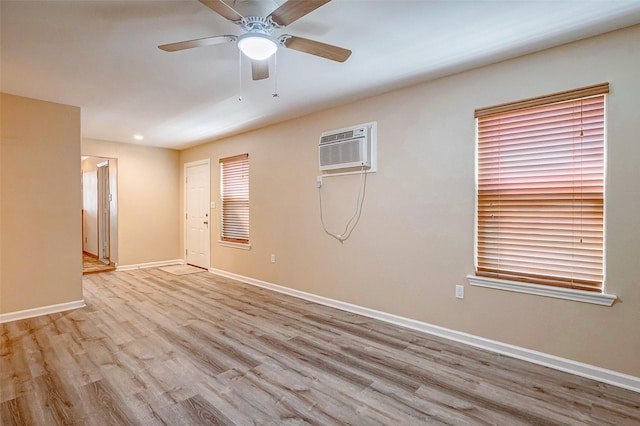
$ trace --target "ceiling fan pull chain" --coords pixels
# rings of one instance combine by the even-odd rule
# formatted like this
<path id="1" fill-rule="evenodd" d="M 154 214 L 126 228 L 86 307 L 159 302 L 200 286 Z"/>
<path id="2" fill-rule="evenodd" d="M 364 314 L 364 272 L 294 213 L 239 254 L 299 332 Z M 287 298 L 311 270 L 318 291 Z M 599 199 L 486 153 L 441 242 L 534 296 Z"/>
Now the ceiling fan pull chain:
<path id="1" fill-rule="evenodd" d="M 277 51 L 274 57 L 274 92 L 271 97 L 278 98 L 279 96 L 277 84 L 278 79 L 277 78 L 278 74 L 277 59 Z"/>
<path id="2" fill-rule="evenodd" d="M 238 82 L 239 86 L 239 92 L 238 101 L 242 102 L 242 54 L 238 48 L 239 59 L 239 63 L 238 72 L 239 78 Z"/>

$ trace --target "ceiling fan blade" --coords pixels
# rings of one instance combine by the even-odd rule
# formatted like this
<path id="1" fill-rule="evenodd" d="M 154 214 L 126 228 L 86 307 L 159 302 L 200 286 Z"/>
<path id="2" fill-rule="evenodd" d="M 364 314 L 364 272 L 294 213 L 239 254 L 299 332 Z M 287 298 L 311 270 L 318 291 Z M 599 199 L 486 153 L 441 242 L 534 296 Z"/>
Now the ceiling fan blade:
<path id="1" fill-rule="evenodd" d="M 252 60 L 251 65 L 252 63 L 252 80 L 260 80 L 265 79 L 269 77 L 269 63 L 268 59 L 259 61 L 257 60 Z"/>
<path id="2" fill-rule="evenodd" d="M 222 0 L 199 0 L 201 3 L 220 15 L 229 20 L 233 22 L 239 21 L 244 17 Z"/>
<path id="3" fill-rule="evenodd" d="M 344 62 L 349 58 L 352 52 L 350 50 L 327 44 L 295 36 L 286 35 L 280 37 L 281 43 L 287 48 L 310 54 L 339 62 Z"/>
<path id="4" fill-rule="evenodd" d="M 286 26 L 327 3 L 332 0 L 289 0 L 283 4 L 270 14 L 270 18 L 277 24 L 281 26 Z"/>
<path id="5" fill-rule="evenodd" d="M 169 52 L 179 51 L 181 50 L 211 45 L 221 44 L 234 41 L 238 38 L 232 35 L 222 35 L 218 36 L 208 37 L 197 39 L 173 43 L 157 46 L 162 50 Z"/>

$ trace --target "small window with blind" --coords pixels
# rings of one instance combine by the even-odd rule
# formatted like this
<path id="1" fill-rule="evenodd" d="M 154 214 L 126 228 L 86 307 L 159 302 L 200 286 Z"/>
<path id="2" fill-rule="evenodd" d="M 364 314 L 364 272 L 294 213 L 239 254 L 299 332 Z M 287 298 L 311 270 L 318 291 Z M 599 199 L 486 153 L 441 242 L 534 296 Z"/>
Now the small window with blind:
<path id="1" fill-rule="evenodd" d="M 220 159 L 221 181 L 221 242 L 248 246 L 249 242 L 249 167 L 248 154 L 244 154 L 236 156 Z"/>
<path id="2" fill-rule="evenodd" d="M 604 294 L 604 239 L 605 98 L 610 86 L 606 83 L 579 89 L 487 108 L 476 110 L 477 129 L 476 268 L 475 276 L 470 278 L 471 284 L 573 299 L 566 294 Z"/>

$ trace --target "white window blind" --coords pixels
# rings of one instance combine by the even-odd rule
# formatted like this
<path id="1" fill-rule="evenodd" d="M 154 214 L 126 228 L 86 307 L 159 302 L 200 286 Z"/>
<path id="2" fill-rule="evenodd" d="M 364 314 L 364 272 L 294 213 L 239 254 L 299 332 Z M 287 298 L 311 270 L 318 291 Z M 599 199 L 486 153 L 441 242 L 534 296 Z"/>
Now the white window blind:
<path id="1" fill-rule="evenodd" d="M 538 98 L 477 110 L 477 242 L 476 275 L 503 279 L 601 292 L 603 283 L 604 153 L 605 121 L 605 94 L 610 91 L 607 83 Z"/>
<path id="2" fill-rule="evenodd" d="M 236 156 L 222 159 L 219 160 L 221 168 L 221 241 L 240 243 L 249 243 L 249 170 L 248 153 Z"/>

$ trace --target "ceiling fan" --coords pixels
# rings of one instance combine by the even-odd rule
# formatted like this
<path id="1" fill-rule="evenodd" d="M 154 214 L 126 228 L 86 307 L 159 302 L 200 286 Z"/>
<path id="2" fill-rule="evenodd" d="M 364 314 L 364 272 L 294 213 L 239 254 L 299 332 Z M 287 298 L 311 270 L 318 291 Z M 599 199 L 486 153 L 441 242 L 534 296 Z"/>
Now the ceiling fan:
<path id="1" fill-rule="evenodd" d="M 252 64 L 252 77 L 254 81 L 269 78 L 268 59 L 276 52 L 279 46 L 340 62 L 346 61 L 352 53 L 350 50 L 308 39 L 286 34 L 276 37 L 272 36 L 273 30 L 285 27 L 332 0 L 289 0 L 282 4 L 266 17 L 254 16 L 243 16 L 222 0 L 198 0 L 203 4 L 230 21 L 240 26 L 243 30 L 243 34 L 239 36 L 231 35 L 221 35 L 167 44 L 157 46 L 163 50 L 169 52 L 236 41 L 240 51 L 250 59 Z"/>

